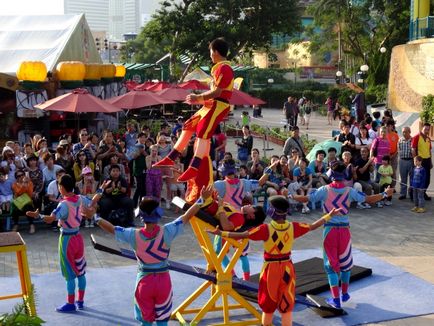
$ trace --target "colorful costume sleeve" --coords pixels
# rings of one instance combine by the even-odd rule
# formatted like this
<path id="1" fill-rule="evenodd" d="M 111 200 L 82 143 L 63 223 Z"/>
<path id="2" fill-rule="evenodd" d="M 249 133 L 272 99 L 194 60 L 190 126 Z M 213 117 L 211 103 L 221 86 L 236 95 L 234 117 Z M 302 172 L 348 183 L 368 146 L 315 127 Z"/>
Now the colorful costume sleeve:
<path id="1" fill-rule="evenodd" d="M 256 241 L 265 241 L 268 239 L 269 235 L 268 227 L 267 224 L 262 224 L 250 230 L 249 231 L 249 239 Z"/>
<path id="2" fill-rule="evenodd" d="M 294 239 L 302 236 L 310 231 L 310 227 L 308 224 L 304 223 L 296 222 L 292 222 L 294 229 Z"/>
<path id="3" fill-rule="evenodd" d="M 178 217 L 175 221 L 168 223 L 164 225 L 164 240 L 165 244 L 169 247 L 171 246 L 171 242 L 178 236 L 182 234 L 184 229 L 184 224 L 182 220 L 182 217 Z"/>
<path id="4" fill-rule="evenodd" d="M 326 186 L 324 186 L 312 191 L 309 195 L 309 200 L 312 202 L 323 201 L 326 199 L 327 195 L 327 190 Z"/>
<path id="5" fill-rule="evenodd" d="M 222 198 L 225 196 L 225 182 L 223 180 L 219 180 L 214 182 L 214 187 L 217 191 L 221 199 Z"/>
<path id="6" fill-rule="evenodd" d="M 119 226 L 115 226 L 115 240 L 122 243 L 125 243 L 129 244 L 135 251 L 136 246 L 135 233 L 136 228 L 124 228 Z"/>
<path id="7" fill-rule="evenodd" d="M 358 191 L 351 187 L 350 194 L 351 201 L 361 202 L 363 203 L 366 199 L 366 194 Z"/>
<path id="8" fill-rule="evenodd" d="M 56 220 L 67 220 L 69 212 L 69 210 L 67 204 L 61 201 L 53 212 L 56 218 Z"/>

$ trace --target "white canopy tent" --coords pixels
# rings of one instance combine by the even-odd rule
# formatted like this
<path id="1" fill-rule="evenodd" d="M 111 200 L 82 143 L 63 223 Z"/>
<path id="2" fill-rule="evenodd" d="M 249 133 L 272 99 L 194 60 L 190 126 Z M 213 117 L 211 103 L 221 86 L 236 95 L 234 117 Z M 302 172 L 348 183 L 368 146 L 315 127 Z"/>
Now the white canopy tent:
<path id="1" fill-rule="evenodd" d="M 81 61 L 85 63 L 103 63 L 98 52 L 92 35 L 86 20 L 84 14 L 80 15 L 57 15 L 35 16 L 0 16 L 0 73 L 6 73 L 14 76 L 22 61 L 43 61 L 46 65 L 48 71 L 53 71 L 59 61 Z"/>

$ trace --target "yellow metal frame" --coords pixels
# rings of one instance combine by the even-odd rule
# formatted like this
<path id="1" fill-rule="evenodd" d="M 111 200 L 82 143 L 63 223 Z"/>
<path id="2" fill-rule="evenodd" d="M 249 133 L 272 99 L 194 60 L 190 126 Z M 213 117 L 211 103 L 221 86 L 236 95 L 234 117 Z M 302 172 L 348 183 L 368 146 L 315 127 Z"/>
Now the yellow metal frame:
<path id="1" fill-rule="evenodd" d="M 19 237 L 20 236 L 22 243 L 21 245 L 3 246 L 0 247 L 0 253 L 16 252 L 17 263 L 21 286 L 21 293 L 0 296 L 0 300 L 12 299 L 22 297 L 28 303 L 27 307 L 27 311 L 30 316 L 36 316 L 36 310 L 34 300 L 28 300 L 31 292 L 31 285 L 32 287 L 27 257 L 26 246 L 24 241 L 18 233 Z"/>
<path id="2" fill-rule="evenodd" d="M 237 241 L 230 239 L 225 239 L 226 241 L 222 248 L 221 252 L 217 255 L 213 248 L 213 244 L 206 230 L 214 229 L 211 225 L 195 217 L 189 220 L 208 265 L 206 270 L 215 271 L 217 280 L 216 284 L 210 281 L 206 281 L 179 306 L 172 313 L 171 318 L 176 319 L 183 325 L 188 325 L 183 315 L 196 314 L 189 324 L 194 325 L 199 323 L 209 311 L 222 311 L 223 315 L 223 323 L 213 324 L 209 324 L 214 326 L 227 325 L 261 325 L 261 314 L 246 300 L 235 291 L 232 287 L 232 271 L 240 257 L 244 248 L 247 244 L 248 240 Z M 253 315 L 253 319 L 233 321 L 230 320 L 230 310 L 245 309 Z M 210 287 L 210 297 L 206 303 L 201 308 L 189 308 L 189 306 Z M 236 248 L 234 253 L 230 259 L 230 262 L 226 268 L 222 268 L 222 262 L 228 251 L 231 245 Z M 229 298 L 236 300 L 235 304 L 229 303 Z M 222 305 L 217 305 L 218 299 L 221 299 Z"/>

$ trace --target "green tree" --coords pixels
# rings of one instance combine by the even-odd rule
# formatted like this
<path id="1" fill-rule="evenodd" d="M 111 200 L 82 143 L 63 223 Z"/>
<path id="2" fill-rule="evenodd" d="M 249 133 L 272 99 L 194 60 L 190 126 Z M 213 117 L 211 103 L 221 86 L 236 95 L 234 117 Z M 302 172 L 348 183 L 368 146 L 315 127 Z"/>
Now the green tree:
<path id="1" fill-rule="evenodd" d="M 262 48 L 268 49 L 272 42 L 272 35 L 278 33 L 292 35 L 301 30 L 300 15 L 300 9 L 296 0 L 285 1 L 275 0 L 166 0 L 161 3 L 161 7 L 153 17 L 153 21 L 142 30 L 141 37 L 151 40 L 154 45 L 160 45 L 166 51 L 171 54 L 170 59 L 171 75 L 174 71 L 177 56 L 186 53 L 193 59 L 193 64 L 209 63 L 209 54 L 208 45 L 211 40 L 217 37 L 224 37 L 230 44 L 229 59 L 233 60 L 241 54 L 248 57 L 252 50 Z"/>
<path id="2" fill-rule="evenodd" d="M 410 0 L 357 0 L 319 0 L 309 7 L 308 11 L 314 18 L 314 23 L 306 30 L 311 40 L 310 52 L 319 54 L 338 50 L 338 34 L 340 33 L 343 53 L 356 60 L 355 70 L 366 61 L 369 67 L 367 81 L 368 85 L 387 84 L 391 50 L 393 46 L 408 42 L 408 25 L 410 17 Z M 380 53 L 379 49 L 383 46 L 387 49 L 386 53 Z M 351 71 L 348 73 L 354 73 L 357 71 Z"/>

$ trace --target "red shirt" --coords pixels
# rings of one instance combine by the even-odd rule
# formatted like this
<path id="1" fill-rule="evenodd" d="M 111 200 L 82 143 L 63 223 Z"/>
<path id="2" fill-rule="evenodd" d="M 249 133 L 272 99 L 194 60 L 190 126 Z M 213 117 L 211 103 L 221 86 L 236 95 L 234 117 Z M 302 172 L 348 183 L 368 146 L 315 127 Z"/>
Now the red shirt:
<path id="1" fill-rule="evenodd" d="M 219 97 L 226 100 L 230 99 L 232 95 L 233 81 L 233 71 L 228 61 L 223 61 L 214 65 L 212 69 L 212 74 L 214 81 L 214 88 L 220 88 L 223 90 Z"/>

